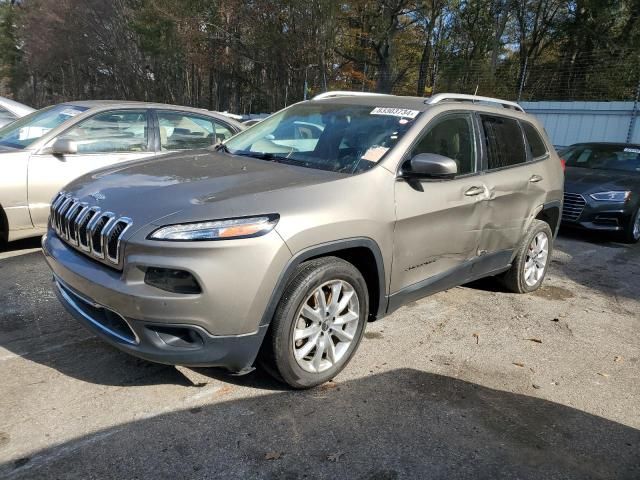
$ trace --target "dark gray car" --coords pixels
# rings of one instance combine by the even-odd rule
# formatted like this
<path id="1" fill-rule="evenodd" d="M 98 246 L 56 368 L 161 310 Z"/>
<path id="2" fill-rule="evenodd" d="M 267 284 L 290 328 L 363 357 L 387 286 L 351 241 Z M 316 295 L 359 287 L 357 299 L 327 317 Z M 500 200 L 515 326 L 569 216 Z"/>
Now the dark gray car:
<path id="1" fill-rule="evenodd" d="M 570 146 L 560 154 L 566 163 L 563 221 L 564 225 L 594 230 L 619 233 L 624 241 L 634 244 L 640 240 L 640 145 L 609 143 L 583 143 Z"/>
<path id="2" fill-rule="evenodd" d="M 360 343 L 366 323 L 429 294 L 490 275 L 498 275 L 509 289 L 523 294 L 538 289 L 544 279 L 561 213 L 563 177 L 560 161 L 539 124 L 516 104 L 501 100 L 445 94 L 430 99 L 375 95 L 324 94 L 322 98 L 290 106 L 225 142 L 222 147 L 149 159 L 96 172 L 72 182 L 53 201 L 49 230 L 43 241 L 44 254 L 54 274 L 56 290 L 66 308 L 105 341 L 135 356 L 169 364 L 222 366 L 239 373 L 250 372 L 256 358 L 278 378 L 299 389 L 332 379 L 347 363 Z"/>

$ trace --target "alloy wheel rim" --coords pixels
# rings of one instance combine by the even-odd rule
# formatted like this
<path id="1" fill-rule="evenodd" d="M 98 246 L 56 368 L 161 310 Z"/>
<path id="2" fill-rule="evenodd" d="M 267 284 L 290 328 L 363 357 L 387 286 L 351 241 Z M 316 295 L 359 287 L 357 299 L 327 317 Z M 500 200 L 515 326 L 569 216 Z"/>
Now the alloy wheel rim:
<path id="1" fill-rule="evenodd" d="M 342 360 L 348 351 L 355 337 L 360 320 L 360 308 L 358 296 L 352 285 L 342 280 L 331 280 L 318 287 L 308 295 L 297 312 L 292 340 L 295 360 L 302 369 L 311 373 L 320 373 L 329 369 Z"/>
<path id="2" fill-rule="evenodd" d="M 525 283 L 530 287 L 535 285 L 542 279 L 547 264 L 549 249 L 549 240 L 547 234 L 544 232 L 539 232 L 533 239 L 528 249 L 524 267 L 524 275 Z"/>

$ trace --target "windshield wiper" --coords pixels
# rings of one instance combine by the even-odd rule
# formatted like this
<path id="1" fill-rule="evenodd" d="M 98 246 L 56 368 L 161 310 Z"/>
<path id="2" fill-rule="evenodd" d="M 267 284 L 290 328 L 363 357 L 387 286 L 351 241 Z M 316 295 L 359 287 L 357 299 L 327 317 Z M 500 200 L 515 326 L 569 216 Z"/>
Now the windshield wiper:
<path id="1" fill-rule="evenodd" d="M 227 150 L 228 152 L 234 154 L 232 155 L 245 156 L 263 160 L 278 162 L 279 161 L 286 161 L 289 159 L 285 156 L 281 156 L 271 153 L 267 152 L 263 152 L 243 151 L 245 150 L 230 152 Z"/>

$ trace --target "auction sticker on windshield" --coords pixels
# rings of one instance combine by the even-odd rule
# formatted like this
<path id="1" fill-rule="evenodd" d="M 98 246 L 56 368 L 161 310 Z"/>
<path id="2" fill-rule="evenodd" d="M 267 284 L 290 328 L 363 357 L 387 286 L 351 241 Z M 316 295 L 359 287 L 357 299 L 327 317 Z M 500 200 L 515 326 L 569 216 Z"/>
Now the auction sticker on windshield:
<path id="1" fill-rule="evenodd" d="M 375 115 L 384 115 L 400 117 L 405 118 L 409 118 L 414 119 L 420 112 L 420 111 L 408 109 L 388 107 L 376 107 L 369 113 Z"/>

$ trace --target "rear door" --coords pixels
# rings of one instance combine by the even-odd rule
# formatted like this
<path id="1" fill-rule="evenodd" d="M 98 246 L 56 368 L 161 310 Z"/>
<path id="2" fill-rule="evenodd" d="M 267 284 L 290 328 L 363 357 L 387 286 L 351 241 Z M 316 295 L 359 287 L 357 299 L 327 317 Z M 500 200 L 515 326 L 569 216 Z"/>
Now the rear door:
<path id="1" fill-rule="evenodd" d="M 54 195 L 69 182 L 93 170 L 110 165 L 154 155 L 151 131 L 149 123 L 149 114 L 147 109 L 120 109 L 101 112 L 79 122 L 48 143 L 49 147 L 58 137 L 72 140 L 77 144 L 78 150 L 77 154 L 59 155 L 40 153 L 31 156 L 28 167 L 28 188 L 29 206 L 33 224 L 37 227 L 46 227 L 49 211 L 49 204 Z"/>
<path id="2" fill-rule="evenodd" d="M 544 174 L 542 162 L 533 162 L 519 120 L 510 117 L 491 114 L 479 113 L 478 116 L 485 155 L 483 161 L 485 172 L 485 181 L 489 192 L 483 228 L 480 238 L 479 254 L 495 254 L 496 265 L 482 265 L 489 269 L 505 266 L 509 262 L 511 253 L 519 244 L 522 238 L 530 216 L 537 206 L 544 201 L 544 189 L 540 187 L 544 182 Z"/>
<path id="3" fill-rule="evenodd" d="M 407 160 L 420 153 L 434 153 L 453 158 L 458 165 L 458 177 L 446 180 L 396 181 L 396 213 L 397 219 L 394 240 L 394 255 L 391 285 L 391 292 L 421 289 L 423 282 L 453 273 L 467 261 L 476 256 L 486 195 L 486 189 L 478 166 L 479 146 L 476 140 L 476 131 L 472 114 L 467 112 L 442 114 L 428 123 L 424 133 L 409 153 Z"/>

